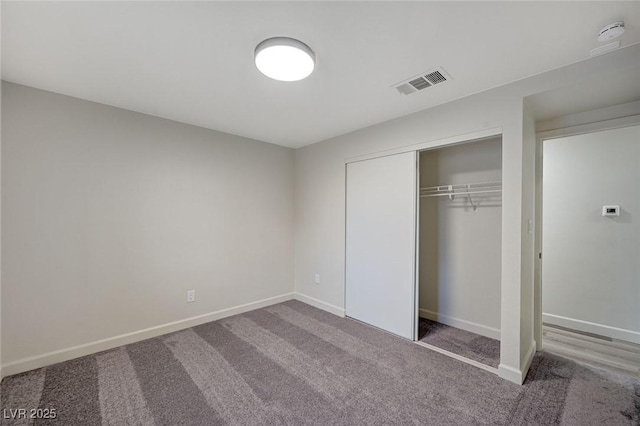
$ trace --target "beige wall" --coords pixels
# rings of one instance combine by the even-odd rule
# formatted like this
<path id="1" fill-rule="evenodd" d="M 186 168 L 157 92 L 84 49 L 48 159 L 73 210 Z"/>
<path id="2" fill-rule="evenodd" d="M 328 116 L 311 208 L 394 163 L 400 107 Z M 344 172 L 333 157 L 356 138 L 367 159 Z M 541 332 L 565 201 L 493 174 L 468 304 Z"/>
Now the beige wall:
<path id="1" fill-rule="evenodd" d="M 2 360 L 6 365 L 28 358 L 292 292 L 293 288 L 293 187 L 294 150 L 8 83 L 3 84 L 2 98 Z M 186 290 L 196 289 L 197 302 L 186 304 Z"/>

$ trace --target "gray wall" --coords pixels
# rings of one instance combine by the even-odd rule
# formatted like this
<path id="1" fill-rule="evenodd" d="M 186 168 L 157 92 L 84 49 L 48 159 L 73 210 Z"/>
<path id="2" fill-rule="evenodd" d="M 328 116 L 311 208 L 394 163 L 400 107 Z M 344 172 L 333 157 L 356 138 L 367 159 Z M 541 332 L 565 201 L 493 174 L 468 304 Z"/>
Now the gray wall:
<path id="1" fill-rule="evenodd" d="M 640 126 L 628 127 L 548 140 L 544 142 L 543 227 L 542 250 L 543 254 L 542 277 L 543 316 L 545 322 L 611 337 L 640 343 L 640 242 L 640 192 L 637 187 L 640 180 Z M 601 212 L 602 205 L 618 205 L 622 208 L 620 217 L 602 217 Z"/>
<path id="2" fill-rule="evenodd" d="M 419 291 L 421 316 L 496 339 L 500 339 L 501 241 L 502 196 L 498 193 L 472 195 L 476 210 L 472 208 L 466 196 L 456 196 L 452 201 L 447 197 L 424 197 L 420 199 L 420 262 L 419 266 L 420 282 Z M 501 181 L 501 140 L 498 138 L 422 152 L 420 156 L 420 187 L 441 185 Z"/>
<path id="3" fill-rule="evenodd" d="M 293 240 L 294 150 L 8 83 L 3 83 L 2 100 L 2 362 L 8 363 L 292 292 L 293 288 Z M 186 290 L 196 289 L 197 302 L 186 304 Z"/>

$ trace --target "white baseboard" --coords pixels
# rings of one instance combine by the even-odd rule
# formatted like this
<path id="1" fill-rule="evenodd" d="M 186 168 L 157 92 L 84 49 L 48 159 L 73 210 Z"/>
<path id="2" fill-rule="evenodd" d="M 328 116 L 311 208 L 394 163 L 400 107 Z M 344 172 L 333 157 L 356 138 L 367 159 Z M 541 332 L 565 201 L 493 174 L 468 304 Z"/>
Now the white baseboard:
<path id="1" fill-rule="evenodd" d="M 590 333 L 638 344 L 640 344 L 640 332 L 605 325 L 556 315 L 543 313 L 542 315 L 543 323 L 555 325 L 579 331 Z"/>
<path id="2" fill-rule="evenodd" d="M 275 304 L 294 299 L 296 293 L 285 294 L 205 314 L 141 330 L 101 340 L 18 360 L 2 365 L 0 372 L 0 377 L 16 374 L 99 352 L 132 343 L 188 328 Z"/>
<path id="3" fill-rule="evenodd" d="M 447 325 L 471 332 L 477 334 L 494 339 L 500 340 L 500 330 L 470 321 L 452 317 L 421 308 L 419 311 L 421 317 Z"/>
<path id="4" fill-rule="evenodd" d="M 294 296 L 295 299 L 307 304 L 326 311 L 341 317 L 345 317 L 345 310 L 339 307 L 300 293 L 295 293 Z"/>
<path id="5" fill-rule="evenodd" d="M 504 364 L 500 364 L 498 368 L 498 373 L 499 377 L 519 385 L 523 383 L 524 379 L 522 371 L 518 369 Z"/>
<path id="6" fill-rule="evenodd" d="M 498 368 L 498 375 L 502 378 L 520 385 L 523 384 L 536 352 L 536 342 L 532 340 L 527 351 L 521 359 L 521 369 L 509 366 L 501 363 Z"/>

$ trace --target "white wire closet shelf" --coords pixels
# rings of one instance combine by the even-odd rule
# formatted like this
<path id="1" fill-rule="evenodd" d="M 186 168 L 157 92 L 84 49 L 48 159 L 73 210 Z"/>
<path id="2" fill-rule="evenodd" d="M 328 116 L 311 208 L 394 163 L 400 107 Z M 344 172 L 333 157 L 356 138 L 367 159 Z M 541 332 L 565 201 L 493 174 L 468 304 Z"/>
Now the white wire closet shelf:
<path id="1" fill-rule="evenodd" d="M 502 193 L 502 181 L 493 181 L 491 182 L 472 183 L 460 184 L 442 185 L 420 188 L 420 197 L 438 197 L 447 196 L 450 200 L 454 200 L 456 196 L 467 196 L 474 210 L 478 207 L 473 202 L 471 195 L 476 194 Z"/>

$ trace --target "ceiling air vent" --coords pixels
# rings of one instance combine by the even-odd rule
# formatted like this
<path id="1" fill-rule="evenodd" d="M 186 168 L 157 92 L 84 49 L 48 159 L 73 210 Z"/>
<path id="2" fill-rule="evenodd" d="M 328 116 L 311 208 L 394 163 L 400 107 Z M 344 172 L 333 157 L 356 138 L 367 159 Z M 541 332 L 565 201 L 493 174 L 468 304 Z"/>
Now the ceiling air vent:
<path id="1" fill-rule="evenodd" d="M 432 85 L 425 78 L 421 77 L 420 77 L 409 82 L 409 84 L 418 90 L 421 90 L 427 87 L 429 87 Z"/>
<path id="2" fill-rule="evenodd" d="M 399 92 L 405 95 L 408 95 L 433 86 L 447 81 L 451 79 L 445 71 L 440 67 L 411 78 L 393 86 Z"/>

